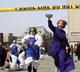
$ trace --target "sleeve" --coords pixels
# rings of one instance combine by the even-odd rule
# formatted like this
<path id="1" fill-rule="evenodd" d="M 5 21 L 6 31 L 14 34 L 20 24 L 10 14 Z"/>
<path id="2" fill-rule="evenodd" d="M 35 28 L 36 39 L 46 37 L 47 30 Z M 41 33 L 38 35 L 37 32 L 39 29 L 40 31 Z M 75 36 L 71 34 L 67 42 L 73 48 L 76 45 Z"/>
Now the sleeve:
<path id="1" fill-rule="evenodd" d="M 13 44 L 12 44 L 8 47 L 11 48 L 12 48 Z"/>
<path id="2" fill-rule="evenodd" d="M 21 47 L 18 43 L 17 45 L 18 49 L 19 52 L 21 48 Z"/>
<path id="3" fill-rule="evenodd" d="M 53 25 L 51 20 L 48 20 L 48 27 L 54 32 L 55 32 L 55 28 L 54 25 Z"/>
<path id="4" fill-rule="evenodd" d="M 38 45 L 40 47 L 42 45 L 43 41 L 42 37 L 39 35 L 37 35 L 37 39 L 36 40 L 35 45 Z"/>
<path id="5" fill-rule="evenodd" d="M 22 39 L 22 44 L 24 44 L 24 43 L 28 38 L 28 34 L 26 37 L 25 35 Z"/>
<path id="6" fill-rule="evenodd" d="M 22 48 L 21 47 L 18 43 L 17 46 L 18 48 Z"/>
<path id="7" fill-rule="evenodd" d="M 63 29 L 64 35 L 63 37 L 65 42 L 66 42 L 66 46 L 69 47 L 70 47 L 66 34 L 66 33 Z"/>

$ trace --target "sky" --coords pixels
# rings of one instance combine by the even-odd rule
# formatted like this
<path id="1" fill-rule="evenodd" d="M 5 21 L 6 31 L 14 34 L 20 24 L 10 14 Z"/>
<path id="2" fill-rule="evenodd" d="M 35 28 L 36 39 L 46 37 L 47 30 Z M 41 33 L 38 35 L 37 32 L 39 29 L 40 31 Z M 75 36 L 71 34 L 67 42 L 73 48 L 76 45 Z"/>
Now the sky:
<path id="1" fill-rule="evenodd" d="M 47 25 L 47 17 L 46 19 L 45 14 L 53 14 L 52 20 L 54 25 L 56 26 L 56 22 L 60 19 L 64 19 L 64 20 L 68 21 L 68 10 L 48 10 L 46 11 L 36 11 L 26 12 L 28 11 L 22 12 L 3 12 L 5 13 L 1 12 L 0 13 L 0 32 L 7 33 L 13 33 L 13 35 L 17 35 L 18 36 L 22 34 L 28 27 L 37 26 L 44 26 L 49 32 L 50 30 Z M 31 6 L 29 7 L 34 6 L 47 6 L 62 5 L 66 5 L 68 4 L 68 0 L 0 0 L 0 8 L 8 8 L 23 7 L 27 7 Z M 68 31 L 67 27 L 66 30 L 65 28 L 66 32 Z"/>

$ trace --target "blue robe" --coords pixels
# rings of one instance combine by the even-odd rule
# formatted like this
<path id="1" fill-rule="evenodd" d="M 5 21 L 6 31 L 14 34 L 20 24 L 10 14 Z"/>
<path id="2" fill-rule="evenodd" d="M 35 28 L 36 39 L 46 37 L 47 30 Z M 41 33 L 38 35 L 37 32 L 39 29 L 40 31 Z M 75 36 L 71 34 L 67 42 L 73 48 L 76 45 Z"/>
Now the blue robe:
<path id="1" fill-rule="evenodd" d="M 50 20 L 49 19 L 48 24 L 49 28 L 54 32 L 54 38 L 52 44 L 51 42 L 51 47 L 49 53 L 49 55 L 53 57 L 55 62 L 55 64 L 60 71 L 61 72 L 68 72 L 75 68 L 74 65 L 73 59 L 72 58 L 69 53 L 66 52 L 66 46 L 70 47 L 69 46 L 68 41 L 67 40 L 65 31 L 57 27 L 55 27 L 52 25 L 52 21 Z"/>
<path id="2" fill-rule="evenodd" d="M 38 60 L 40 56 L 39 53 L 39 47 L 33 43 L 37 42 L 36 41 L 34 37 L 31 37 L 27 40 L 28 44 L 27 42 L 28 48 L 26 48 L 26 53 L 25 51 L 26 55 L 26 59 L 28 57 L 33 57 L 34 60 Z"/>
<path id="3" fill-rule="evenodd" d="M 19 54 L 17 45 L 15 43 L 11 48 L 11 53 L 16 56 L 18 57 Z"/>

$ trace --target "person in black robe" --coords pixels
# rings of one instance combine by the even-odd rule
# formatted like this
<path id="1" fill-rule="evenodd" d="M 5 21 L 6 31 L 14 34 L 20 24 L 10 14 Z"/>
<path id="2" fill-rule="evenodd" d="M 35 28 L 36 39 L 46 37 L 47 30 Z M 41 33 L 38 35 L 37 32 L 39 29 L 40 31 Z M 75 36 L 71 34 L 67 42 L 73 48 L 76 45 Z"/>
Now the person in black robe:
<path id="1" fill-rule="evenodd" d="M 5 47 L 1 41 L 0 44 L 0 67 L 4 66 L 6 58 L 7 52 Z"/>
<path id="2" fill-rule="evenodd" d="M 78 61 L 80 61 L 80 43 L 78 43 L 77 46 L 76 54 L 78 57 Z"/>

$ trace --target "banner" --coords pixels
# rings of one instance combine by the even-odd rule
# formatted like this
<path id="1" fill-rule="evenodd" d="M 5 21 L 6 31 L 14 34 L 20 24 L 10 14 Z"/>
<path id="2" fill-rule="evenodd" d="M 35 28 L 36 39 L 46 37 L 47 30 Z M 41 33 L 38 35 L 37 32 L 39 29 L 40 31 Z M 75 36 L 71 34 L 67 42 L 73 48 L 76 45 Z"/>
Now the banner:
<path id="1" fill-rule="evenodd" d="M 29 7 L 25 7 L 13 8 L 0 8 L 0 12 L 16 12 L 29 11 L 39 11 L 52 10 L 56 10 L 69 9 L 80 9 L 80 5 L 63 5 L 61 6 L 41 6 Z"/>

